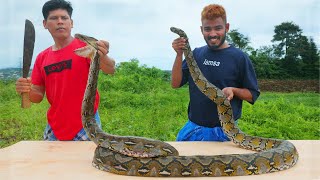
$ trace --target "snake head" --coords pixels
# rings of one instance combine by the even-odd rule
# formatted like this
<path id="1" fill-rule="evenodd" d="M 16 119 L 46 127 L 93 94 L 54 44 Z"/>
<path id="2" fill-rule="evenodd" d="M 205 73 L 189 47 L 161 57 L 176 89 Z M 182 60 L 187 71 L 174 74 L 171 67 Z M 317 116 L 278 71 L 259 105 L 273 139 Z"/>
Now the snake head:
<path id="1" fill-rule="evenodd" d="M 187 39 L 188 39 L 186 33 L 181 29 L 175 27 L 171 27 L 170 30 L 174 33 L 178 34 L 179 36 L 184 38 Z"/>
<path id="2" fill-rule="evenodd" d="M 78 55 L 82 57 L 88 58 L 92 60 L 94 57 L 98 49 L 96 42 L 98 40 L 92 37 L 80 34 L 75 34 L 75 38 L 76 38 L 86 43 L 88 45 L 81 48 L 76 49 L 74 52 Z"/>
<path id="3" fill-rule="evenodd" d="M 76 38 L 84 42 L 88 45 L 89 45 L 93 47 L 94 47 L 97 51 L 98 49 L 96 42 L 98 41 L 96 38 L 81 34 L 75 34 L 75 38 Z"/>

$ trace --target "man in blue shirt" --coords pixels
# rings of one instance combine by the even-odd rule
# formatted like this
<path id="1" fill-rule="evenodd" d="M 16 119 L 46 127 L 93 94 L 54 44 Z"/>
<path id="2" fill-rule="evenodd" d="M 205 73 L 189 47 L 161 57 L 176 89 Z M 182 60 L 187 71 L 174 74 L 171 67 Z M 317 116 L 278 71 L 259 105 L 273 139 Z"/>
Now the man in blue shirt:
<path id="1" fill-rule="evenodd" d="M 222 90 L 231 103 L 235 120 L 241 118 L 242 108 L 242 101 L 244 100 L 252 104 L 254 103 L 260 94 L 255 73 L 251 62 L 249 58 L 245 53 L 226 42 L 226 34 L 229 29 L 229 24 L 227 21 L 225 9 L 221 5 L 211 4 L 204 8 L 201 14 L 202 25 L 200 28 L 207 45 L 193 50 L 194 57 L 201 71 L 208 80 Z M 177 141 L 227 141 L 229 140 L 222 130 L 218 116 L 216 104 L 208 98 L 197 88 L 190 75 L 186 60 L 182 61 L 183 57 L 183 50 L 186 40 L 183 38 L 178 38 L 173 41 L 172 46 L 176 53 L 176 58 L 172 70 L 172 88 L 179 88 L 188 82 L 190 99 L 188 110 L 188 121 L 178 134 Z"/>

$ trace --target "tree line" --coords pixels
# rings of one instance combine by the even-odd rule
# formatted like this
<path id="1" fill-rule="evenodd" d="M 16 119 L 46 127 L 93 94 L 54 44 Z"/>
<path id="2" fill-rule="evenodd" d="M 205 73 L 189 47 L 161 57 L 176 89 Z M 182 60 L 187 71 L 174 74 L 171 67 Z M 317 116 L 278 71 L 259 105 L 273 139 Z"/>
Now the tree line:
<path id="1" fill-rule="evenodd" d="M 258 79 L 319 79 L 320 52 L 317 47 L 312 37 L 308 37 L 304 35 L 302 29 L 297 25 L 292 22 L 285 22 L 275 26 L 272 44 L 268 46 L 263 46 L 257 49 L 251 48 L 249 37 L 242 34 L 236 29 L 228 31 L 227 38 L 228 42 L 239 48 L 248 54 L 251 59 L 257 75 Z"/>

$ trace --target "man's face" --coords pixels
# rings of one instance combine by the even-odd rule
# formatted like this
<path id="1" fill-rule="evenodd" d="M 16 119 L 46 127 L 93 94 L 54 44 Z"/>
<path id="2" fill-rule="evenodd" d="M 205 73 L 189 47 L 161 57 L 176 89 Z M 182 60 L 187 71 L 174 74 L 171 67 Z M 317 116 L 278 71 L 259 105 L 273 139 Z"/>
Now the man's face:
<path id="1" fill-rule="evenodd" d="M 213 20 L 210 20 L 204 19 L 202 22 L 201 30 L 205 40 L 207 44 L 212 50 L 223 49 L 223 48 L 227 47 L 227 43 L 225 43 L 226 35 L 229 29 L 229 24 L 224 22 L 222 18 L 220 17 Z"/>
<path id="2" fill-rule="evenodd" d="M 73 26 L 73 22 L 69 15 L 67 11 L 62 9 L 58 9 L 49 12 L 49 15 L 47 19 L 43 21 L 43 24 L 46 30 L 47 28 L 49 32 L 50 32 L 53 38 L 62 39 L 68 38 L 71 34 L 71 29 Z"/>

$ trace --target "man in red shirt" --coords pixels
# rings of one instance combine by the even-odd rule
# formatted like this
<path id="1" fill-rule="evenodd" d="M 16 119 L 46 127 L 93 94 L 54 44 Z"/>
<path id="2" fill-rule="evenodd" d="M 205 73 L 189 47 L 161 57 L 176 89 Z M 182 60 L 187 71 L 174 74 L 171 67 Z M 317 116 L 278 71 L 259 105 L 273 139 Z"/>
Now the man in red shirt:
<path id="1" fill-rule="evenodd" d="M 47 114 L 48 124 L 43 135 L 45 140 L 89 140 L 82 126 L 81 115 L 81 105 L 87 81 L 90 63 L 90 59 L 81 57 L 75 54 L 74 50 L 87 45 L 83 42 L 74 38 L 71 34 L 71 30 L 73 26 L 73 21 L 71 18 L 73 9 L 70 2 L 62 0 L 49 0 L 44 5 L 42 11 L 44 17 L 43 24 L 45 29 L 48 29 L 54 41 L 54 45 L 44 50 L 37 56 L 32 73 L 31 78 L 19 78 L 16 83 L 16 92 L 21 93 L 27 92 L 32 103 L 41 103 L 45 94 L 50 105 Z M 115 70 L 115 61 L 107 55 L 109 51 L 109 42 L 100 39 L 97 43 L 99 49 L 100 61 L 100 67 L 103 72 L 109 74 L 113 74 Z M 99 105 L 99 94 L 97 90 L 96 95 L 95 108 L 97 124 L 100 124 L 99 114 L 97 110 Z"/>

